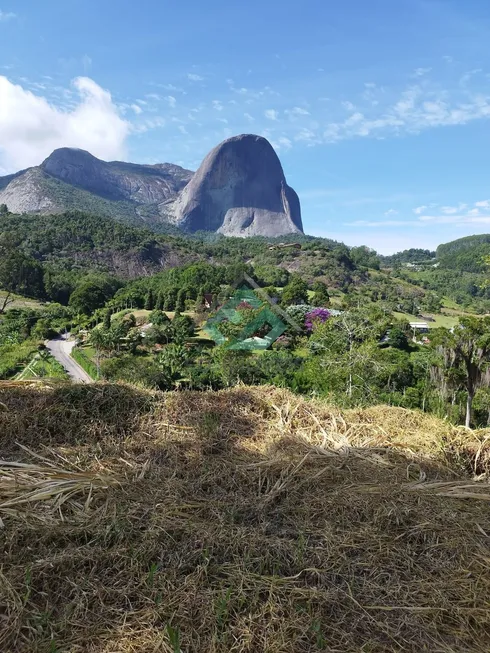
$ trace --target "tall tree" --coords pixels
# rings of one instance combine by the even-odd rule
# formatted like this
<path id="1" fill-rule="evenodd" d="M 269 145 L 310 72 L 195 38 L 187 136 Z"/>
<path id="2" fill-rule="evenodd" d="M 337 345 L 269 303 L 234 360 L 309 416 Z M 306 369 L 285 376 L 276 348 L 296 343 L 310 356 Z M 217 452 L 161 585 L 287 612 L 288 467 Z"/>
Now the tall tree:
<path id="1" fill-rule="evenodd" d="M 144 308 L 147 310 L 152 310 L 154 307 L 155 303 L 152 289 L 150 288 L 146 296 Z"/>
<path id="2" fill-rule="evenodd" d="M 170 287 L 166 292 L 165 295 L 164 310 L 168 311 L 172 311 L 175 309 L 178 290 L 174 287 Z"/>
<path id="3" fill-rule="evenodd" d="M 105 330 L 109 330 L 111 327 L 111 317 L 112 313 L 111 309 L 109 309 L 105 312 L 104 317 L 104 319 L 103 326 Z"/>
<path id="4" fill-rule="evenodd" d="M 159 292 L 155 303 L 155 310 L 162 311 L 163 311 L 165 304 L 165 300 L 164 296 L 162 292 Z"/>
<path id="5" fill-rule="evenodd" d="M 369 314 L 364 311 L 352 310 L 318 325 L 309 341 L 309 346 L 312 356 L 307 366 L 313 379 L 331 391 L 337 391 L 340 398 L 343 393 L 350 400 L 366 401 L 373 390 L 373 379 L 375 375 L 381 376 L 387 364 L 378 346 L 380 335 L 386 331 L 386 319 L 376 311 Z"/>
<path id="6" fill-rule="evenodd" d="M 0 288 L 6 291 L 8 297 L 13 293 L 35 298 L 42 298 L 44 295 L 44 272 L 41 264 L 34 259 L 27 256 L 18 250 L 4 250 L 0 250 Z"/>
<path id="7" fill-rule="evenodd" d="M 100 365 L 102 353 L 104 351 L 107 349 L 107 336 L 105 331 L 100 328 L 96 328 L 91 332 L 89 342 L 94 348 L 96 352 L 96 356 L 97 376 L 100 377 Z"/>
<path id="8" fill-rule="evenodd" d="M 312 302 L 313 305 L 319 307 L 328 307 L 330 304 L 330 297 L 327 286 L 323 283 L 318 281 L 313 284 L 312 289 L 314 292 L 314 296 Z"/>
<path id="9" fill-rule="evenodd" d="M 281 302 L 283 305 L 306 304 L 308 300 L 308 284 L 297 274 L 291 276 L 289 283 L 284 288 L 281 297 Z"/>
<path id="10" fill-rule="evenodd" d="M 173 322 L 172 320 L 173 339 L 175 343 L 182 344 L 186 342 L 188 338 L 193 337 L 195 333 L 195 324 L 191 317 L 185 315 L 181 315 L 176 313 Z"/>
<path id="11" fill-rule="evenodd" d="M 156 309 L 149 315 L 149 320 L 152 324 L 160 326 L 161 325 L 170 323 L 170 319 L 168 317 L 165 312 Z"/>
<path id="12" fill-rule="evenodd" d="M 201 287 L 198 292 L 195 305 L 195 309 L 196 313 L 200 314 L 201 313 L 205 310 L 205 302 L 204 289 Z"/>
<path id="13" fill-rule="evenodd" d="M 467 317 L 461 318 L 458 325 L 451 332 L 444 329 L 437 330 L 432 339 L 432 343 L 442 354 L 445 371 L 449 372 L 462 371 L 464 375 L 464 382 L 467 395 L 465 424 L 468 429 L 471 425 L 473 401 L 478 388 L 490 385 L 490 317 L 483 318 Z"/>
<path id="14" fill-rule="evenodd" d="M 181 289 L 178 293 L 175 305 L 175 311 L 179 313 L 182 313 L 185 309 L 185 304 L 186 294 L 185 290 Z"/>
<path id="15" fill-rule="evenodd" d="M 73 308 L 77 312 L 89 315 L 94 312 L 97 308 L 101 308 L 105 303 L 108 298 L 101 287 L 97 282 L 87 280 L 80 283 L 70 296 L 69 302 L 69 306 Z"/>

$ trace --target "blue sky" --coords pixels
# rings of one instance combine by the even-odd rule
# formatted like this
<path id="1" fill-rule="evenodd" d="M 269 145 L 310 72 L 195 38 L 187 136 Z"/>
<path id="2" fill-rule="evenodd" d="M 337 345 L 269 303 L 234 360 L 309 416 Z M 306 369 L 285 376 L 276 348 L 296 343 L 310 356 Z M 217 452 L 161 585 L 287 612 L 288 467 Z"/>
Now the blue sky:
<path id="1" fill-rule="evenodd" d="M 65 145 L 85 148 L 101 158 L 153 163 L 171 161 L 195 170 L 208 150 L 229 135 L 246 132 L 264 134 L 278 150 L 288 181 L 300 195 L 305 232 L 340 239 L 350 245 L 366 244 L 384 253 L 415 246 L 432 248 L 441 243 L 467 234 L 490 232 L 490 3 L 486 0 L 357 0 L 249 1 L 102 0 L 0 0 L 0 175 L 39 163 L 56 147 Z"/>

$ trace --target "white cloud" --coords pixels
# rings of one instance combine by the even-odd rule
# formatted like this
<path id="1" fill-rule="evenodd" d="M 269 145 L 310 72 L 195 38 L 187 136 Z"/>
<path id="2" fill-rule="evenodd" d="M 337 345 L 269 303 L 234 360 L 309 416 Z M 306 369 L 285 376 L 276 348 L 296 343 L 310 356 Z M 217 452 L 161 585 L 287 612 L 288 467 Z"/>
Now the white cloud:
<path id="1" fill-rule="evenodd" d="M 413 77 L 421 77 L 429 73 L 432 69 L 433 68 L 424 68 L 420 67 L 414 70 Z"/>
<path id="2" fill-rule="evenodd" d="M 393 216 L 398 214 L 398 211 L 394 209 L 390 209 L 383 214 L 386 216 Z"/>
<path id="3" fill-rule="evenodd" d="M 136 104 L 133 104 L 129 106 L 133 111 L 134 113 L 138 115 L 142 113 L 143 110 L 142 110 L 140 106 Z"/>
<path id="4" fill-rule="evenodd" d="M 132 126 L 131 132 L 135 134 L 139 134 L 144 133 L 152 129 L 162 128 L 166 123 L 165 118 L 159 116 L 155 117 L 147 120 L 142 123 Z"/>
<path id="5" fill-rule="evenodd" d="M 155 83 L 151 83 L 151 85 L 158 86 L 156 87 L 162 88 L 168 91 L 172 91 L 186 94 L 185 93 L 184 89 L 175 85 L 170 83 L 166 84 Z"/>
<path id="6" fill-rule="evenodd" d="M 16 18 L 17 17 L 15 13 L 11 12 L 5 12 L 1 10 L 0 11 L 0 22 L 5 22 Z"/>
<path id="7" fill-rule="evenodd" d="M 459 225 L 482 224 L 490 224 L 490 216 L 486 215 L 479 215 L 470 214 L 466 215 L 424 215 L 419 218 L 420 221 L 427 224 L 444 224 Z"/>
<path id="8" fill-rule="evenodd" d="M 456 207 L 448 206 L 444 206 L 442 207 L 441 208 L 441 212 L 447 215 L 454 214 L 458 213 L 458 208 Z"/>
<path id="9" fill-rule="evenodd" d="M 217 100 L 213 100 L 212 103 L 213 108 L 218 111 L 222 111 L 224 107 L 223 108 L 223 104 L 219 101 Z"/>
<path id="10" fill-rule="evenodd" d="M 417 208 L 413 209 L 413 213 L 417 215 L 421 215 L 428 207 L 425 205 L 421 205 L 423 206 L 415 207 Z"/>
<path id="11" fill-rule="evenodd" d="M 409 88 L 403 92 L 401 98 L 395 105 L 393 109 L 395 113 L 401 116 L 405 117 L 409 116 L 411 111 L 414 109 L 416 100 L 420 96 L 421 92 L 420 88 L 417 86 Z"/>
<path id="12" fill-rule="evenodd" d="M 448 215 L 456 214 L 464 210 L 467 206 L 466 204 L 460 203 L 459 205 L 455 206 L 444 206 L 440 209 L 443 214 Z"/>
<path id="13" fill-rule="evenodd" d="M 297 132 L 294 138 L 295 141 L 302 142 L 306 143 L 309 147 L 317 144 L 321 142 L 321 140 L 316 133 L 312 130 L 304 128 Z"/>
<path id="14" fill-rule="evenodd" d="M 468 211 L 467 215 L 472 216 L 477 216 L 481 213 L 480 212 L 478 208 L 476 208 Z"/>
<path id="15" fill-rule="evenodd" d="M 475 202 L 475 207 L 490 209 L 490 200 L 483 200 L 485 201 L 481 201 Z"/>
<path id="16" fill-rule="evenodd" d="M 482 72 L 482 69 L 474 69 L 464 73 L 460 79 L 460 84 L 462 87 L 466 87 L 473 77 L 478 74 Z"/>
<path id="17" fill-rule="evenodd" d="M 422 226 L 417 221 L 397 220 L 386 220 L 378 221 L 360 220 L 355 221 L 346 223 L 347 225 L 352 226 L 379 227 L 394 226 L 392 227 Z"/>
<path id="18" fill-rule="evenodd" d="M 173 108 L 176 106 L 176 98 L 173 96 L 168 96 L 164 98 L 172 109 Z"/>
<path id="19" fill-rule="evenodd" d="M 246 118 L 248 122 L 254 122 L 255 120 L 255 119 L 252 115 L 248 113 L 244 113 L 244 117 Z"/>
<path id="20" fill-rule="evenodd" d="M 188 135 L 188 132 L 185 127 L 186 126 L 180 125 L 179 124 L 178 129 L 182 134 Z"/>
<path id="21" fill-rule="evenodd" d="M 187 76 L 190 81 L 195 81 L 195 82 L 204 80 L 204 77 L 201 76 L 193 73 L 188 73 Z"/>
<path id="22" fill-rule="evenodd" d="M 285 111 L 286 114 L 293 117 L 304 116 L 310 115 L 310 112 L 304 108 L 296 106 L 292 109 L 289 109 Z"/>
<path id="23" fill-rule="evenodd" d="M 9 81 L 6 77 L 0 76 L 0 96 L 3 100 L 0 104 L 0 166 L 5 170 L 14 171 L 33 165 L 37 165 L 55 149 L 59 147 L 77 147 L 86 150 L 103 159 L 123 158 L 126 152 L 125 141 L 131 130 L 131 124 L 121 117 L 110 93 L 87 77 L 77 77 L 72 83 L 79 96 L 77 103 L 73 108 L 67 111 L 53 105 L 44 97 L 33 93 Z"/>
<path id="24" fill-rule="evenodd" d="M 348 111 L 354 111 L 356 108 L 354 104 L 352 102 L 348 101 L 344 101 L 343 103 L 342 101 L 342 106 Z"/>
<path id="25" fill-rule="evenodd" d="M 151 99 L 156 101 L 160 101 L 161 100 L 161 96 L 159 94 L 155 93 L 150 93 L 145 95 L 146 98 Z"/>
<path id="26" fill-rule="evenodd" d="M 276 150 L 281 150 L 286 151 L 292 148 L 292 142 L 286 137 L 282 136 L 276 140 L 271 141 L 271 143 Z"/>
<path id="27" fill-rule="evenodd" d="M 363 137 L 385 138 L 390 135 L 398 135 L 402 133 L 417 134 L 426 129 L 454 125 L 463 125 L 471 121 L 490 118 L 490 93 L 473 92 L 468 89 L 451 91 L 430 85 L 428 81 L 421 84 L 411 85 L 402 92 L 398 99 L 389 104 L 374 101 L 363 92 L 366 106 L 358 109 L 344 121 L 332 122 L 323 127 L 323 142 L 332 143 L 342 140 Z M 341 102 L 342 107 L 347 109 L 354 105 L 348 102 Z M 383 99 L 387 95 L 384 91 L 379 97 Z"/>
<path id="28" fill-rule="evenodd" d="M 264 112 L 265 117 L 271 120 L 276 121 L 278 118 L 278 111 L 274 109 L 269 109 Z"/>

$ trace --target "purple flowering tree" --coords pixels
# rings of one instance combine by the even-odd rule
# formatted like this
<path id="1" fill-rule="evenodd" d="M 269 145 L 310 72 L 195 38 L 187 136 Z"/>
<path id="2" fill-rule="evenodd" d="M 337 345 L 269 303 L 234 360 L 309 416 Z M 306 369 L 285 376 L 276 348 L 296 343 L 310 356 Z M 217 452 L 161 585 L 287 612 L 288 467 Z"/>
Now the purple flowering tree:
<path id="1" fill-rule="evenodd" d="M 317 325 L 325 323 L 331 316 L 330 312 L 325 308 L 318 307 L 314 309 L 306 314 L 305 319 L 305 327 L 308 333 L 312 333 Z"/>

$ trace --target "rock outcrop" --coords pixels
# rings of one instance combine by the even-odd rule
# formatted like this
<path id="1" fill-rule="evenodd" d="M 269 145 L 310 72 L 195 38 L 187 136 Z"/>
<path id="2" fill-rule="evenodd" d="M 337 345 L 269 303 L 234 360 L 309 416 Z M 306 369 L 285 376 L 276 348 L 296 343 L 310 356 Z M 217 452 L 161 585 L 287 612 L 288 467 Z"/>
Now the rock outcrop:
<path id="1" fill-rule="evenodd" d="M 5 203 L 11 212 L 50 214 L 76 209 L 90 213 L 142 224 L 166 222 L 166 218 L 160 214 L 159 205 L 176 197 L 179 192 L 192 177 L 193 172 L 172 164 L 143 165 L 121 162 L 106 162 L 96 158 L 86 151 L 72 148 L 61 148 L 56 150 L 40 165 L 7 177 L 0 177 L 0 204 Z"/>
<path id="2" fill-rule="evenodd" d="M 174 164 L 143 165 L 121 162 L 105 162 L 96 158 L 86 151 L 70 148 L 61 148 L 53 152 L 41 165 L 41 169 L 49 175 L 69 184 L 73 185 L 110 200 L 121 201 L 127 200 L 143 204 L 157 204 L 175 196 L 188 182 L 192 177 L 193 173 Z"/>
<path id="3" fill-rule="evenodd" d="M 224 141 L 208 154 L 196 173 L 172 164 L 143 165 L 121 162 L 105 162 L 82 150 L 71 148 L 58 148 L 40 165 L 0 179 L 0 204 L 6 204 L 10 212 L 49 214 L 75 209 L 95 215 L 106 216 L 137 225 L 151 226 L 157 229 L 171 229 L 177 227 L 187 232 L 214 231 L 229 236 L 258 236 L 272 237 L 302 232 L 301 210 L 297 194 L 287 184 L 279 158 L 266 138 L 254 135 L 240 135 Z"/>
<path id="4" fill-rule="evenodd" d="M 301 211 L 298 196 L 287 184 L 279 158 L 266 138 L 254 135 L 240 135 L 226 140 L 213 149 L 205 158 L 198 170 L 174 203 L 172 208 L 175 224 L 186 231 L 194 232 L 199 230 L 216 231 L 228 236 L 261 236 L 272 237 L 292 233 L 302 233 Z"/>
<path id="5" fill-rule="evenodd" d="M 48 214 L 63 212 L 63 206 L 54 195 L 46 191 L 46 185 L 47 179 L 45 173 L 38 167 L 34 167 L 21 172 L 8 178 L 2 178 L 9 182 L 2 188 L 0 185 L 0 204 L 6 204 L 11 213 L 39 213 Z"/>

